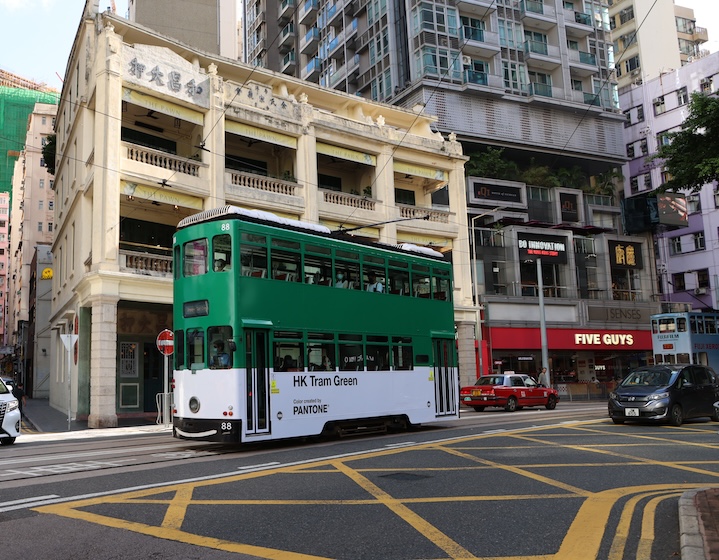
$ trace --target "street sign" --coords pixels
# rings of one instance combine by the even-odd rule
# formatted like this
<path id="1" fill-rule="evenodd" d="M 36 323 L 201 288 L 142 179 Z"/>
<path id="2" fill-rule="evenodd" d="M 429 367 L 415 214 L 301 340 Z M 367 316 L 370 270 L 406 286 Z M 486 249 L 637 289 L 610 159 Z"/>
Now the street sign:
<path id="1" fill-rule="evenodd" d="M 156 343 L 158 350 L 163 354 L 167 356 L 172 355 L 174 351 L 174 334 L 171 330 L 165 329 L 159 333 Z"/>

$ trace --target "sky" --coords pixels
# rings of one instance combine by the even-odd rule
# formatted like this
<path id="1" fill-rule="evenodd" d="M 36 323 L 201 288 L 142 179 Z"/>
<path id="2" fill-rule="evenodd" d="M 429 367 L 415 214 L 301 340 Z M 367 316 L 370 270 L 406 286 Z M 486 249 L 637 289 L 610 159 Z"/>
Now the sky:
<path id="1" fill-rule="evenodd" d="M 69 54 L 86 0 L 0 0 L 0 20 L 2 27 L 0 38 L 0 67 L 28 79 L 43 83 L 60 90 Z M 694 9 L 697 25 L 708 28 L 709 42 L 702 47 L 714 52 L 719 51 L 719 0 L 676 0 L 676 4 Z M 115 0 L 117 14 L 127 16 L 127 0 Z M 110 6 L 112 0 L 100 0 L 100 9 L 104 10 Z"/>

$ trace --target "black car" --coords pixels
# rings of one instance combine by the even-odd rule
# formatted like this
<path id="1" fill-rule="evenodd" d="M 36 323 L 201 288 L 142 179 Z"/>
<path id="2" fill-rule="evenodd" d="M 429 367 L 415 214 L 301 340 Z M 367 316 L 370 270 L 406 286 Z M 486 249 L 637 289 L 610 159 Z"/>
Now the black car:
<path id="1" fill-rule="evenodd" d="M 715 421 L 719 421 L 719 413 L 712 404 L 719 400 L 719 381 L 713 369 L 707 366 L 678 364 L 641 367 L 631 372 L 609 395 L 608 409 L 609 415 L 616 425 L 629 420 L 667 422 L 674 426 L 680 426 L 685 418 L 710 417 Z"/>

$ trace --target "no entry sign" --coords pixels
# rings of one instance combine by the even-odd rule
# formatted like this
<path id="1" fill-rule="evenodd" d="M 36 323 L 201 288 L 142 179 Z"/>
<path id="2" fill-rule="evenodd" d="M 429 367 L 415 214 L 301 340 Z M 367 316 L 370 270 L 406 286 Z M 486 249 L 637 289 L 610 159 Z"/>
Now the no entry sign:
<path id="1" fill-rule="evenodd" d="M 156 342 L 157 347 L 160 352 L 167 356 L 172 355 L 174 351 L 174 334 L 171 330 L 165 329 L 159 333 Z"/>

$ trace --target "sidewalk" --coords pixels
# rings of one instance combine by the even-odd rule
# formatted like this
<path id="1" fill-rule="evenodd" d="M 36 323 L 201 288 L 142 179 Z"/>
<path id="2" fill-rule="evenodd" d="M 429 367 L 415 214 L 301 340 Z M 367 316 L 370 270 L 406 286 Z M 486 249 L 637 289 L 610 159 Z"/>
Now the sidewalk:
<path id="1" fill-rule="evenodd" d="M 96 433 L 98 437 L 102 435 L 107 431 L 117 430 L 117 428 L 95 429 L 89 429 L 87 420 L 72 420 L 68 423 L 68 416 L 67 412 L 60 411 L 50 406 L 48 399 L 28 399 L 23 409 L 24 421 L 35 430 L 42 433 L 60 435 L 64 433 L 82 431 L 90 433 Z M 146 433 L 150 427 L 155 430 L 164 429 L 169 429 L 157 424 L 157 415 L 147 415 L 147 416 L 127 418 L 118 418 L 118 427 L 123 429 L 123 433 L 129 429 L 136 428 L 138 432 Z"/>

